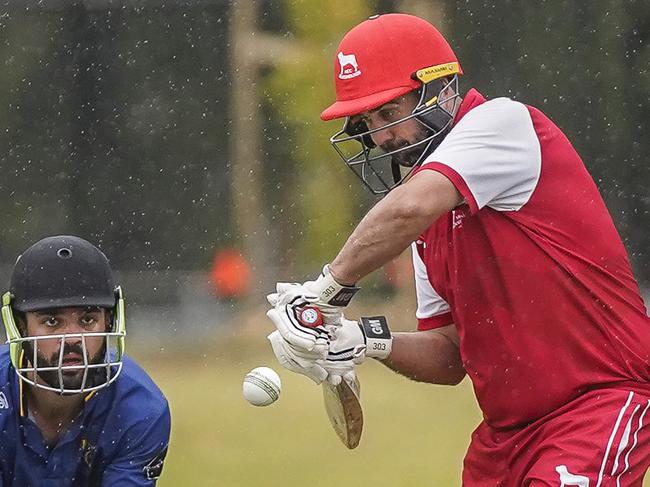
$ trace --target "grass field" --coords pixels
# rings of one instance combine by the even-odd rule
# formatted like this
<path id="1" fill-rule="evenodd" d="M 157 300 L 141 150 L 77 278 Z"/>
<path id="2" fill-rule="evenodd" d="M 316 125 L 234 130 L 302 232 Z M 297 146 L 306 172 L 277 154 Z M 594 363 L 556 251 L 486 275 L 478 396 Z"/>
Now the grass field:
<path id="1" fill-rule="evenodd" d="M 468 381 L 455 388 L 418 384 L 398 376 L 377 363 L 363 364 L 359 369 L 366 426 L 360 446 L 354 451 L 347 450 L 332 431 L 322 405 L 321 389 L 305 378 L 286 371 L 277 365 L 263 334 L 247 337 L 236 335 L 221 338 L 215 349 L 181 353 L 164 350 L 157 353 L 135 353 L 136 357 L 147 369 L 164 391 L 171 404 L 173 430 L 170 451 L 159 486 L 164 487 L 194 486 L 327 487 L 339 485 L 385 487 L 406 486 L 459 486 L 462 460 L 470 434 L 480 418 Z M 242 378 L 247 371 L 258 365 L 269 365 L 280 373 L 283 383 L 282 395 L 278 402 L 266 408 L 253 407 L 244 401 L 241 392 Z"/>
<path id="2" fill-rule="evenodd" d="M 481 419 L 468 379 L 455 387 L 432 386 L 409 381 L 371 360 L 358 368 L 361 381 L 365 423 L 363 437 L 357 450 L 349 451 L 340 442 L 331 428 L 323 407 L 321 389 L 308 379 L 285 370 L 278 365 L 265 338 L 272 328 L 261 311 L 250 314 L 254 324 L 241 321 L 227 332 L 214 337 L 193 338 L 182 348 L 165 346 L 155 350 L 131 348 L 133 355 L 150 373 L 167 396 L 172 408 L 172 440 L 160 487 L 330 487 L 341 486 L 364 487 L 459 487 L 462 461 L 472 431 Z M 264 408 L 252 407 L 242 397 L 242 379 L 247 371 L 262 364 L 274 368 L 282 377 L 283 389 L 279 402 Z M 398 325 L 408 314 L 393 312 L 388 321 Z M 643 485 L 650 487 L 650 482 L 647 478 Z"/>

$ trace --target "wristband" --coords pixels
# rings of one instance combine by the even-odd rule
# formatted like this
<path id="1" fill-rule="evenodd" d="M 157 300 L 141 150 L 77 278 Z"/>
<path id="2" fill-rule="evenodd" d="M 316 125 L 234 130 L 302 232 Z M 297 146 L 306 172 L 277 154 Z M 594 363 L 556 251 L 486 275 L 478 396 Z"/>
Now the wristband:
<path id="1" fill-rule="evenodd" d="M 381 316 L 373 317 L 361 317 L 359 321 L 359 325 L 365 338 L 366 344 L 366 356 L 379 359 L 386 359 L 390 354 L 392 347 L 392 337 L 385 317 Z"/>
<path id="2" fill-rule="evenodd" d="M 342 285 L 335 281 L 335 280 L 329 271 L 328 265 L 326 265 L 318 279 L 314 283 L 314 287 L 313 291 L 317 293 L 323 302 L 329 305 L 339 307 L 343 307 L 347 306 L 356 293 L 361 289 L 355 286 L 348 286 Z"/>

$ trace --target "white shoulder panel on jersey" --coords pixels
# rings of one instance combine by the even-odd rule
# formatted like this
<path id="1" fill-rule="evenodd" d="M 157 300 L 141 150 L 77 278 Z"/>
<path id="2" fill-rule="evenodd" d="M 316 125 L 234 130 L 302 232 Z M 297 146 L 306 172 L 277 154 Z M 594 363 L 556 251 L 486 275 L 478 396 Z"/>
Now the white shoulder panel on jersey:
<path id="1" fill-rule="evenodd" d="M 411 247 L 413 261 L 416 287 L 417 308 L 415 316 L 419 319 L 424 319 L 443 314 L 449 312 L 450 308 L 447 302 L 442 299 L 434 290 L 429 281 L 426 268 L 417 250 L 415 242 Z"/>
<path id="2" fill-rule="evenodd" d="M 533 126 L 530 114 L 525 105 L 507 98 L 498 98 L 484 103 L 472 109 L 462 118 L 425 162 L 438 162 L 450 167 L 462 177 L 472 193 L 479 209 L 488 206 L 498 211 L 516 211 L 526 204 L 537 186 L 541 169 L 541 147 Z"/>

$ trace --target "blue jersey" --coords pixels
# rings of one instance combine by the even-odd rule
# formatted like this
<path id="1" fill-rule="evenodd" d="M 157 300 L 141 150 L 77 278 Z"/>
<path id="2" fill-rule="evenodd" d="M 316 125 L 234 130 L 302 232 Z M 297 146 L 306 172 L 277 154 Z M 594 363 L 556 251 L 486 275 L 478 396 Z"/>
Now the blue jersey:
<path id="1" fill-rule="evenodd" d="M 0 487 L 153 487 L 160 473 L 168 445 L 170 430 L 170 414 L 166 399 L 151 379 L 133 360 L 125 356 L 121 373 L 114 383 L 87 396 L 82 411 L 54 446 L 47 447 L 39 429 L 28 416 L 24 402 L 23 385 L 10 362 L 8 347 L 2 346 L 0 353 Z"/>

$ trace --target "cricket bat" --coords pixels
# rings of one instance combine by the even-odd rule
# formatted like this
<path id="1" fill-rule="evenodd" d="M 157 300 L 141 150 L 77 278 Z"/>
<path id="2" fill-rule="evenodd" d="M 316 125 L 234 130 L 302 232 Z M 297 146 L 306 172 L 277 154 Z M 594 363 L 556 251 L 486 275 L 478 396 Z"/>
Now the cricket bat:
<path id="1" fill-rule="evenodd" d="M 354 382 L 350 383 L 343 379 L 340 384 L 334 386 L 326 380 L 322 385 L 325 409 L 334 430 L 344 445 L 349 449 L 353 449 L 357 447 L 361 439 L 363 427 L 363 413 L 360 401 L 360 385 L 357 377 Z"/>
<path id="2" fill-rule="evenodd" d="M 361 438 L 363 427 L 363 413 L 360 401 L 360 383 L 356 376 L 352 383 L 342 379 L 340 384 L 335 386 L 326 380 L 322 386 L 325 409 L 331 424 L 334 430 L 344 445 L 349 449 L 357 448 Z M 322 314 L 318 308 L 313 306 L 306 306 L 298 310 L 298 321 L 305 326 L 312 327 L 318 326 L 323 324 Z"/>

